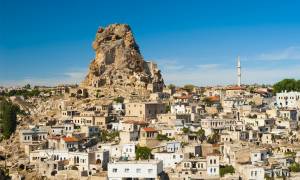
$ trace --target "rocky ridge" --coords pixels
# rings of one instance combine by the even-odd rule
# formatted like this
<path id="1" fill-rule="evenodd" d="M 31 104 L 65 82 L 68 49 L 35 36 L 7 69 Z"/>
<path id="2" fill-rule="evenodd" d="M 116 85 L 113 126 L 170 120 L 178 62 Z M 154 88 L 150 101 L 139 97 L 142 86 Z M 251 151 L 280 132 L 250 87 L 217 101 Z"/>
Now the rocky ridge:
<path id="1" fill-rule="evenodd" d="M 99 28 L 96 34 L 96 37 L 93 43 L 93 47 L 96 55 L 94 60 L 90 64 L 88 73 L 84 81 L 82 82 L 81 86 L 90 89 L 97 89 L 97 91 L 105 95 L 130 95 L 128 94 L 144 95 L 150 92 L 157 92 L 162 91 L 164 84 L 160 71 L 155 63 L 144 61 L 129 25 L 123 24 L 113 24 L 103 28 Z"/>

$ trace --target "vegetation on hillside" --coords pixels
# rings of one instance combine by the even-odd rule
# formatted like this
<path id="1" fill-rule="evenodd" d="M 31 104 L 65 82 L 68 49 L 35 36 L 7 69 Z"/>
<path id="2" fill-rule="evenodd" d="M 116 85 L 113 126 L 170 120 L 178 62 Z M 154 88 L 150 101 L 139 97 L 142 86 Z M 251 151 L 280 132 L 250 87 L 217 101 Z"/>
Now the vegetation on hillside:
<path id="1" fill-rule="evenodd" d="M 163 140 L 168 141 L 175 140 L 175 138 L 170 138 L 166 135 L 162 134 L 158 134 L 156 138 L 156 139 L 160 141 L 165 141 Z"/>
<path id="2" fill-rule="evenodd" d="M 196 133 L 197 136 L 200 141 L 203 142 L 204 141 L 206 137 L 205 134 L 205 130 L 201 129 L 199 129 Z"/>
<path id="3" fill-rule="evenodd" d="M 278 93 L 286 90 L 286 91 L 290 92 L 288 91 L 300 91 L 300 80 L 290 79 L 284 79 L 278 82 L 273 85 L 273 91 L 274 93 Z"/>
<path id="4" fill-rule="evenodd" d="M 25 98 L 37 96 L 41 93 L 40 92 L 38 89 L 31 89 L 33 90 L 25 89 L 21 89 L 19 90 L 10 90 L 9 92 L 5 93 L 4 92 L 0 95 L 11 97 L 12 96 L 23 96 Z"/>
<path id="5" fill-rule="evenodd" d="M 124 98 L 122 97 L 117 97 L 113 99 L 115 100 L 114 101 L 117 103 L 123 103 L 124 102 Z"/>
<path id="6" fill-rule="evenodd" d="M 184 85 L 183 89 L 190 93 L 194 90 L 195 86 L 191 84 L 187 84 L 185 85 Z"/>
<path id="7" fill-rule="evenodd" d="M 106 130 L 102 130 L 100 136 L 100 140 L 103 142 L 109 142 L 115 140 L 118 136 L 119 138 L 119 133 L 118 131 L 114 131 L 110 132 Z"/>
<path id="8" fill-rule="evenodd" d="M 3 98 L 3 99 L 0 100 L 0 129 L 2 130 L 2 134 L 3 138 L 8 139 L 13 132 L 15 131 L 17 124 L 17 113 L 19 113 L 21 112 L 19 108 L 19 107 L 8 101 Z"/>
<path id="9" fill-rule="evenodd" d="M 151 153 L 151 149 L 147 147 L 145 147 L 137 146 L 136 149 L 136 160 L 141 160 L 139 159 L 143 160 L 150 159 Z"/>
<path id="10" fill-rule="evenodd" d="M 218 132 L 214 132 L 213 134 L 208 137 L 207 142 L 211 144 L 214 144 L 218 142 L 220 138 L 220 134 L 219 136 Z"/>
<path id="11" fill-rule="evenodd" d="M 298 163 L 294 163 L 292 164 L 291 164 L 289 168 L 291 172 L 300 172 L 300 164 Z"/>
<path id="12" fill-rule="evenodd" d="M 220 176 L 222 177 L 226 174 L 230 173 L 231 174 L 235 173 L 235 170 L 233 166 L 231 165 L 226 165 L 224 166 L 220 166 Z"/>
<path id="13" fill-rule="evenodd" d="M 167 86 L 169 89 L 173 89 L 177 87 L 173 84 L 170 84 Z"/>

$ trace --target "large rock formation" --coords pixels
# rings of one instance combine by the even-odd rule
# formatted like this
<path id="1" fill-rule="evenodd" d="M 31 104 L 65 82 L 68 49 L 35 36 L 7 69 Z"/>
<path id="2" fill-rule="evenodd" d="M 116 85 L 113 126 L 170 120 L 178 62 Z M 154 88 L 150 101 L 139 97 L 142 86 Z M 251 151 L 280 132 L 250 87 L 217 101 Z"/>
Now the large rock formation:
<path id="1" fill-rule="evenodd" d="M 161 91 L 164 85 L 164 83 L 160 72 L 155 63 L 144 61 L 137 44 L 136 43 L 131 30 L 129 26 L 125 24 L 112 24 L 105 28 L 99 28 L 97 32 L 95 41 L 93 43 L 93 47 L 96 53 L 96 57 L 91 63 L 89 67 L 89 71 L 85 79 L 82 83 L 83 88 L 96 89 L 104 94 L 116 95 L 137 94 L 137 95 L 144 94 L 148 92 L 154 92 Z"/>

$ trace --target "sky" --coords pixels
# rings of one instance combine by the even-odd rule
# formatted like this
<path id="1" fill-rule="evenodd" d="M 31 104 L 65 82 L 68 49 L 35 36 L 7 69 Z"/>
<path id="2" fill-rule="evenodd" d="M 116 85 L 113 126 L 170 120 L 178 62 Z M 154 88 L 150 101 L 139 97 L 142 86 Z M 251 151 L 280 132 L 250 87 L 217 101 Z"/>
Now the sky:
<path id="1" fill-rule="evenodd" d="M 133 0 L 120 1 L 116 0 L 28 0 L 0 0 L 0 86 L 8 86 L 23 85 L 29 83 L 35 85 L 56 85 L 62 83 L 80 83 L 87 72 L 89 64 L 95 56 L 91 45 L 99 26 L 106 26 L 113 23 L 125 23 L 130 25 L 145 60 L 151 60 L 157 63 L 162 72 L 166 84 L 172 83 L 177 85 L 192 84 L 202 86 L 235 84 L 237 80 L 236 73 L 236 56 L 241 56 L 242 72 L 242 83 L 247 84 L 259 83 L 271 84 L 284 78 L 291 78 L 300 79 L 300 1 L 292 0 L 279 1 L 275 0 L 248 0 L 243 1 L 237 0 Z"/>

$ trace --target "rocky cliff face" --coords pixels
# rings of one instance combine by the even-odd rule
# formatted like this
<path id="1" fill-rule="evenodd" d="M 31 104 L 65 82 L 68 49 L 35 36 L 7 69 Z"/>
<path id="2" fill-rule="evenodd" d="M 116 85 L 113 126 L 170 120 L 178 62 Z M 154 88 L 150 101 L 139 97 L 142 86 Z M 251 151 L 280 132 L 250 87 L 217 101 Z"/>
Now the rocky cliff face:
<path id="1" fill-rule="evenodd" d="M 124 24 L 113 24 L 103 28 L 99 28 L 97 32 L 95 41 L 93 43 L 93 47 L 95 51 L 96 55 L 95 59 L 90 64 L 88 73 L 85 79 L 82 83 L 83 87 L 95 89 L 111 94 L 119 94 L 126 93 L 137 94 L 146 93 L 146 91 L 153 92 L 161 91 L 164 85 L 163 79 L 155 63 L 144 61 L 137 44 L 134 38 L 131 30 L 129 26 Z"/>

